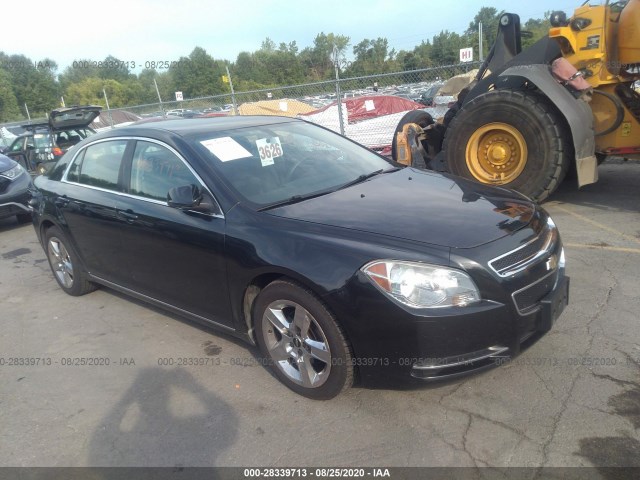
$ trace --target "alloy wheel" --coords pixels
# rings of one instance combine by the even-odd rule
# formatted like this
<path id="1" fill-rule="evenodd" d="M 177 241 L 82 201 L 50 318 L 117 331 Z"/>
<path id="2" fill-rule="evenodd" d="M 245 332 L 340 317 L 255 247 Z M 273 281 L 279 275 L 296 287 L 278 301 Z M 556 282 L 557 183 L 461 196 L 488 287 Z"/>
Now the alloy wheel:
<path id="1" fill-rule="evenodd" d="M 59 283 L 68 289 L 72 288 L 74 280 L 73 265 L 69 254 L 63 243 L 56 237 L 50 237 L 48 244 L 48 257 L 54 273 Z"/>
<path id="2" fill-rule="evenodd" d="M 269 353 L 277 368 L 291 381 L 306 388 L 317 388 L 324 384 L 329 377 L 331 366 L 331 353 L 327 339 L 321 327 L 314 317 L 303 306 L 291 301 L 278 300 L 268 305 L 264 312 L 262 320 L 264 341 Z"/>

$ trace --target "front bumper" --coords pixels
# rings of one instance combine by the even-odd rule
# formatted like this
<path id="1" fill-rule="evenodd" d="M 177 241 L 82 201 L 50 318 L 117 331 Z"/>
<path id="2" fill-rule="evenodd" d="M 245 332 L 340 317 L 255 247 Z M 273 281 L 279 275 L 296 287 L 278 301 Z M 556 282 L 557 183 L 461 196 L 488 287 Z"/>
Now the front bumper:
<path id="1" fill-rule="evenodd" d="M 496 344 L 481 350 L 459 355 L 434 359 L 416 361 L 412 366 L 411 375 L 415 378 L 427 381 L 436 381 L 455 378 L 504 364 L 534 343 L 543 335 L 550 330 L 568 303 L 570 278 L 564 275 L 559 277 L 555 288 L 539 301 L 539 306 L 531 313 L 520 319 L 520 326 L 517 343 L 509 345 L 503 344 Z"/>
<path id="2" fill-rule="evenodd" d="M 353 282 L 337 297 L 330 296 L 326 299 L 338 318 L 345 319 L 344 325 L 352 342 L 354 364 L 357 368 L 360 382 L 366 385 L 384 385 L 397 386 L 409 384 L 451 380 L 503 364 L 533 344 L 549 331 L 568 303 L 569 279 L 562 268 L 556 271 L 553 287 L 523 314 L 519 313 L 511 296 L 504 294 L 505 302 L 484 300 L 475 305 L 459 308 L 446 308 L 435 311 L 416 311 L 390 301 L 363 278 Z M 352 298 L 357 300 L 348 306 L 339 299 Z"/>

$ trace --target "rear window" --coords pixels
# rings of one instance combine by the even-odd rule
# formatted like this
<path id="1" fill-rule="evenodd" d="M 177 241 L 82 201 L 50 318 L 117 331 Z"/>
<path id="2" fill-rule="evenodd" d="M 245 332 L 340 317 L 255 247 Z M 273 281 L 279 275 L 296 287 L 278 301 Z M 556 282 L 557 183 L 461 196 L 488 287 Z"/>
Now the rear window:
<path id="1" fill-rule="evenodd" d="M 77 156 L 67 175 L 67 180 L 81 184 L 117 191 L 123 190 L 119 181 L 122 162 L 128 140 L 115 140 L 113 141 L 106 141 L 91 145 Z"/>

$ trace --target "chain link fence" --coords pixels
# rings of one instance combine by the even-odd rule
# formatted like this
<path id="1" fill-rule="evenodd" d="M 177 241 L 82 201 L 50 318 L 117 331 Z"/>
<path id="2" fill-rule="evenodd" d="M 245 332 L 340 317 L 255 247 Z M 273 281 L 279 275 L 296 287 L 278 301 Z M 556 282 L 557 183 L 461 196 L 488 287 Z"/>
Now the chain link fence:
<path id="1" fill-rule="evenodd" d="M 441 87 L 452 77 L 470 72 L 479 66 L 477 62 L 461 64 L 444 66 L 425 69 L 334 80 L 204 97 L 162 102 L 119 108 L 105 109 L 97 129 L 116 127 L 140 120 L 152 121 L 161 117 L 188 117 L 238 115 L 279 115 L 302 118 L 321 125 L 340 133 L 367 147 L 388 155 L 395 130 L 400 120 L 409 111 L 422 108 L 436 119 L 443 116 L 451 102 L 455 101 L 457 92 L 440 92 Z M 0 140 L 7 144 L 9 139 L 3 137 L 23 121 L 4 125 Z M 43 121 L 47 119 L 32 119 L 32 122 Z"/>

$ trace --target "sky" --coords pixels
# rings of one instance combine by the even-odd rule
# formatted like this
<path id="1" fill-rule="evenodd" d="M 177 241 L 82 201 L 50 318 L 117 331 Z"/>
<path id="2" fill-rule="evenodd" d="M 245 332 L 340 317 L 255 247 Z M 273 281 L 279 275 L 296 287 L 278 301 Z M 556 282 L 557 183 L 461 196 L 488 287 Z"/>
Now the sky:
<path id="1" fill-rule="evenodd" d="M 312 2 L 301 0 L 154 0 L 105 0 L 91 1 L 9 0 L 3 7 L 3 23 L 0 50 L 8 54 L 23 54 L 35 61 L 50 58 L 59 64 L 59 73 L 77 59 L 103 60 L 109 54 L 123 61 L 142 65 L 148 62 L 173 61 L 190 54 L 194 47 L 200 46 L 215 58 L 235 61 L 241 51 L 256 51 L 267 36 L 276 43 L 296 41 L 299 50 L 312 45 L 317 33 L 334 33 L 350 37 L 351 43 L 347 50 L 351 55 L 352 47 L 364 39 L 387 38 L 390 48 L 409 50 L 443 30 L 462 33 L 482 6 L 486 6 L 519 14 L 523 23 L 529 18 L 541 18 L 548 10 L 564 10 L 569 16 L 583 0 L 540 0 L 520 3 L 507 0 L 408 1 L 396 0 L 317 0 Z"/>

